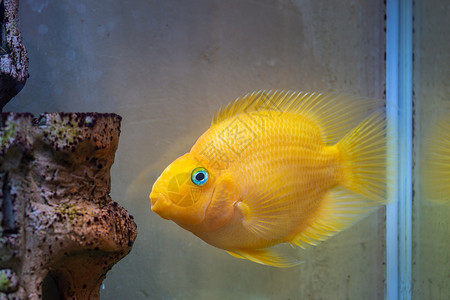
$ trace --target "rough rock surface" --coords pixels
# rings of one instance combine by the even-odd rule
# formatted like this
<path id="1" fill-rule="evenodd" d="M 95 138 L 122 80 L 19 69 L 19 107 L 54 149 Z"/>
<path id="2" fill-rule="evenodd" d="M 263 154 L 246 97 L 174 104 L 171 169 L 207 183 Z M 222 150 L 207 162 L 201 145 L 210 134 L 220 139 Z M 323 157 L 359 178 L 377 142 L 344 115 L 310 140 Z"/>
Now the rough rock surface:
<path id="1" fill-rule="evenodd" d="M 115 263 L 129 253 L 137 234 L 136 225 L 127 211 L 110 198 L 110 168 L 113 163 L 119 139 L 121 117 L 114 114 L 80 113 L 51 113 L 35 118 L 30 114 L 3 113 L 1 117 L 0 136 L 0 299 L 47 299 L 51 298 L 78 299 L 98 299 L 100 286 L 107 273 Z"/>
<path id="2" fill-rule="evenodd" d="M 28 59 L 27 52 L 22 42 L 22 38 L 18 26 L 19 22 L 18 18 L 19 0 L 0 0 L 0 24 L 1 28 L 0 41 L 0 110 L 22 89 L 25 84 L 28 77 Z"/>

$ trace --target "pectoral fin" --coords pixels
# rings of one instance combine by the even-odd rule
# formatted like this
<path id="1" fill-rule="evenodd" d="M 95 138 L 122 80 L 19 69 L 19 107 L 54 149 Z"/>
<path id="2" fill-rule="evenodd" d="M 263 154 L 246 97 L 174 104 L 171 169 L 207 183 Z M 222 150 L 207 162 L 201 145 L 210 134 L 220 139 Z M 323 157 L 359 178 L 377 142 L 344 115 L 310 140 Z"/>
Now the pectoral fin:
<path id="1" fill-rule="evenodd" d="M 283 181 L 281 177 L 279 178 L 275 178 L 269 188 L 256 194 L 251 194 L 243 201 L 238 203 L 236 206 L 242 217 L 243 225 L 251 232 L 261 238 L 269 241 L 283 239 L 285 233 L 286 221 L 289 217 L 291 204 L 287 202 L 283 195 Z"/>

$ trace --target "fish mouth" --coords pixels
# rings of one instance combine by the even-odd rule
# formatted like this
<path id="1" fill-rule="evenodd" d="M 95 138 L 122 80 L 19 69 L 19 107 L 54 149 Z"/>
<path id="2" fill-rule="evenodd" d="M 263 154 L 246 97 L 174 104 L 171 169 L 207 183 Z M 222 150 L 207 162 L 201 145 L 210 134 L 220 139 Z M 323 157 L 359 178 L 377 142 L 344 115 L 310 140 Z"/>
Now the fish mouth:
<path id="1" fill-rule="evenodd" d="M 149 197 L 151 200 L 151 210 L 161 216 L 162 218 L 169 219 L 169 214 L 171 203 L 164 194 L 152 192 Z"/>
<path id="2" fill-rule="evenodd" d="M 150 195 L 151 203 L 151 210 L 156 213 L 161 217 L 165 219 L 174 221 L 181 226 L 189 226 L 198 224 L 204 220 L 206 216 L 206 212 L 209 207 L 211 203 L 211 196 L 208 202 L 201 205 L 195 205 L 188 207 L 181 207 L 171 201 L 165 193 L 157 192 L 152 191 Z M 215 188 L 211 191 L 214 192 Z"/>
<path id="3" fill-rule="evenodd" d="M 159 198 L 164 196 L 160 193 L 151 192 L 151 195 L 150 193 L 149 197 L 151 201 L 151 206 L 153 211 L 154 204 L 155 205 L 157 203 L 158 199 Z"/>

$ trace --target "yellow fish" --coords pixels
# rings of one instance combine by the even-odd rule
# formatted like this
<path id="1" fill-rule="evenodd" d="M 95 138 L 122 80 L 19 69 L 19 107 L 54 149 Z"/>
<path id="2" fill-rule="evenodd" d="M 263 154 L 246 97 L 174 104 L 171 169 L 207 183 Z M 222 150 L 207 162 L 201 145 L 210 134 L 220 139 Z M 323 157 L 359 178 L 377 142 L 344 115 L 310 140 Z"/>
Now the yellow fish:
<path id="1" fill-rule="evenodd" d="M 300 263 L 294 259 L 285 257 L 270 247 L 280 243 L 288 243 L 302 247 L 310 244 L 315 245 L 351 225 L 374 208 L 386 202 L 386 126 L 383 102 L 379 100 L 354 98 L 342 95 L 283 91 L 258 91 L 239 98 L 220 110 L 215 116 L 211 126 L 196 142 L 190 152 L 178 158 L 164 170 L 153 186 L 150 196 L 152 210 L 164 218 L 171 220 L 213 246 L 226 250 L 232 255 L 259 263 L 279 267 L 290 267 Z"/>

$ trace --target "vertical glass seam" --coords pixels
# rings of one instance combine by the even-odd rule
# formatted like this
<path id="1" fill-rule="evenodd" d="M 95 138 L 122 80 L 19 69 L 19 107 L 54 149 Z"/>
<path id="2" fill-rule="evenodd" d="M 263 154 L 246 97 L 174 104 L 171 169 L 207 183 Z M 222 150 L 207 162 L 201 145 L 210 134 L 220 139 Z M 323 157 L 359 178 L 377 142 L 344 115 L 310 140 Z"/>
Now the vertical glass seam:
<path id="1" fill-rule="evenodd" d="M 387 179 L 393 181 L 388 184 L 387 196 L 390 201 L 386 208 L 386 299 L 391 300 L 398 299 L 399 293 L 399 282 L 398 239 L 399 235 L 398 230 L 398 176 L 397 171 L 398 167 L 396 158 L 398 151 L 398 142 L 399 102 L 398 96 L 399 62 L 399 0 L 388 0 L 386 8 L 386 107 L 388 134 L 388 146 Z"/>
<path id="2" fill-rule="evenodd" d="M 400 185 L 399 194 L 399 253 L 400 299 L 406 300 L 411 299 L 412 253 L 412 192 L 413 186 L 412 182 L 413 166 L 413 117 L 412 94 L 412 6 L 412 0 L 400 0 L 399 55 L 399 151 L 399 181 Z"/>
<path id="3" fill-rule="evenodd" d="M 412 150 L 413 141 L 412 126 L 413 119 L 412 102 L 412 0 L 391 0 L 387 2 L 386 47 L 386 81 L 387 117 L 389 132 L 388 174 L 394 175 L 388 187 L 388 194 L 391 204 L 387 206 L 386 235 L 386 242 L 387 246 L 386 253 L 387 259 L 386 278 L 387 282 L 386 293 L 386 298 L 407 300 L 411 299 L 412 250 L 412 170 L 413 163 Z"/>

